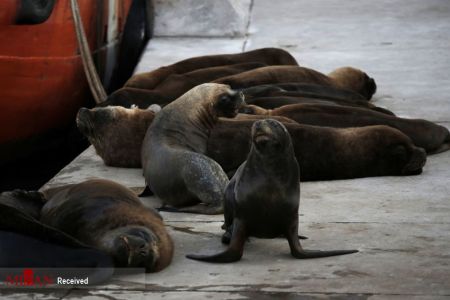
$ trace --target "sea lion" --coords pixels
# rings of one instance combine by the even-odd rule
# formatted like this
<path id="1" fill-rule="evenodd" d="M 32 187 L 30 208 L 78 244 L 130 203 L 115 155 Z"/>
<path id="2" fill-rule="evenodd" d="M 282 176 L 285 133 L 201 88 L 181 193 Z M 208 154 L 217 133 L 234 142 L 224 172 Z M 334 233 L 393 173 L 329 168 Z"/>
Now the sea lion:
<path id="1" fill-rule="evenodd" d="M 113 275 L 113 260 L 109 255 L 98 250 L 91 248 L 63 232 L 39 222 L 37 218 L 43 204 L 41 194 L 37 192 L 29 192 L 17 190 L 10 192 L 3 192 L 0 196 L 0 241 L 1 245 L 0 258 L 0 274 L 6 276 L 11 274 L 3 274 L 4 268 L 64 268 L 68 270 L 70 277 L 84 278 L 88 276 L 90 284 L 103 282 Z"/>
<path id="2" fill-rule="evenodd" d="M 290 96 L 291 92 L 280 92 L 278 96 L 274 95 L 269 97 L 257 97 L 250 99 L 248 99 L 247 103 L 268 109 L 272 109 L 287 105 L 300 104 L 323 104 L 335 106 L 344 106 L 365 108 L 385 114 L 395 116 L 395 114 L 387 109 L 378 107 L 367 101 L 359 101 L 336 100 L 315 98 L 299 97 L 295 95 L 291 95 Z M 245 111 L 240 111 L 245 113 Z"/>
<path id="3" fill-rule="evenodd" d="M 425 152 L 414 146 L 409 138 L 394 128 L 383 126 L 373 126 L 362 128 L 350 128 L 346 129 L 288 124 L 295 121 L 282 121 L 291 134 L 298 161 L 302 168 L 302 181 L 340 179 L 372 176 L 395 175 L 410 175 L 421 172 L 421 168 L 426 160 Z M 253 121 L 240 118 L 240 120 L 220 118 L 209 133 L 206 145 L 206 155 L 216 160 L 227 173 L 231 174 L 244 161 L 250 147 L 250 132 Z M 116 159 L 115 154 L 121 149 L 133 146 L 140 149 L 144 135 L 127 135 L 128 130 L 125 125 L 134 118 L 122 117 L 126 120 L 122 127 L 120 118 L 114 121 L 116 126 L 109 130 L 109 125 L 101 122 L 94 116 L 88 115 L 90 121 L 86 122 L 90 128 L 87 133 L 100 137 L 95 139 L 90 138 L 95 148 L 104 149 L 104 151 L 98 151 L 101 156 L 109 157 L 108 164 L 112 166 L 126 166 L 127 161 L 140 163 L 140 157 L 121 157 Z M 103 134 L 107 137 L 112 130 L 115 134 L 115 147 L 109 147 L 107 139 L 101 138 Z M 140 109 L 129 110 L 121 108 L 133 115 L 146 112 Z M 135 122 L 133 126 L 142 126 L 140 122 Z M 405 168 L 408 161 L 412 161 L 409 167 Z M 112 119 L 102 118 L 103 122 L 109 121 Z M 390 160 L 394 160 L 393 165 L 389 165 Z M 342 162 L 337 158 L 343 157 Z M 119 145 L 123 140 L 123 146 Z M 136 150 L 129 153 L 137 153 Z"/>
<path id="4" fill-rule="evenodd" d="M 152 122 L 155 116 L 154 110 L 146 109 L 140 109 L 136 108 L 128 109 L 119 106 L 89 109 L 85 108 L 80 108 L 76 120 L 77 125 L 82 134 L 87 137 L 90 143 L 95 146 L 96 153 L 102 158 L 106 165 L 118 167 L 138 168 L 141 167 L 141 153 L 142 143 L 148 128 Z"/>
<path id="5" fill-rule="evenodd" d="M 244 102 L 242 94 L 232 91 L 228 86 L 219 84 L 203 84 L 194 88 L 173 102 L 163 108 L 155 117 L 145 136 L 142 149 L 142 160 L 144 175 L 147 184 L 152 192 L 160 198 L 164 203 L 176 207 L 182 207 L 178 211 L 211 214 L 223 213 L 223 192 L 228 182 L 228 178 L 220 165 L 205 155 L 209 134 L 219 117 L 234 117 Z"/>
<path id="6" fill-rule="evenodd" d="M 283 116 L 302 124 L 340 128 L 359 127 L 373 125 L 386 125 L 398 129 L 409 137 L 416 146 L 423 148 L 429 153 L 438 153 L 449 149 L 450 143 L 450 134 L 448 129 L 444 127 L 428 121 L 420 119 L 409 119 L 392 116 L 363 108 L 339 106 L 334 106 L 318 104 L 295 104 L 283 106 L 272 110 L 267 110 L 257 106 L 251 105 L 244 106 L 241 110 L 242 112 L 268 116 Z"/>
<path id="7" fill-rule="evenodd" d="M 300 199 L 300 172 L 289 133 L 281 123 L 275 120 L 268 119 L 255 122 L 252 127 L 252 145 L 246 160 L 239 168 L 226 188 L 224 205 L 225 215 L 225 225 L 226 232 L 224 241 L 228 243 L 228 236 L 232 235 L 228 247 L 224 252 L 213 255 L 187 255 L 186 257 L 191 259 L 210 262 L 232 262 L 240 260 L 242 256 L 246 239 L 251 236 L 262 238 L 275 238 L 283 235 L 288 240 L 292 256 L 299 259 L 325 257 L 355 253 L 358 250 L 339 250 L 329 251 L 305 250 L 301 247 L 298 236 L 298 214 Z"/>
<path id="8" fill-rule="evenodd" d="M 284 123 L 291 136 L 296 156 L 303 174 L 301 178 L 304 181 L 346 179 L 376 176 L 409 175 L 416 175 L 421 173 L 426 160 L 426 154 L 424 150 L 415 146 L 409 138 L 397 129 L 382 125 L 353 128 L 336 128 L 313 126 L 309 125 Z M 218 122 L 212 131 L 208 140 L 207 155 L 219 163 L 226 172 L 236 170 L 245 159 L 251 145 L 251 132 L 252 120 L 245 121 L 224 120 Z"/>
<path id="9" fill-rule="evenodd" d="M 170 75 L 173 74 L 182 74 L 196 70 L 206 68 L 228 65 L 251 62 L 257 62 L 269 65 L 298 65 L 298 64 L 294 57 L 285 50 L 278 48 L 262 48 L 240 53 L 232 54 L 210 55 L 189 58 L 167 66 L 164 66 L 150 72 L 137 74 L 133 76 L 126 82 L 125 87 L 144 89 L 153 89 Z"/>
<path id="10" fill-rule="evenodd" d="M 355 92 L 361 95 L 368 101 L 376 91 L 376 86 L 375 81 L 360 70 L 349 67 L 339 68 L 332 72 L 328 76 L 317 71 L 303 67 L 295 66 L 270 66 L 244 72 L 215 80 L 212 82 L 226 84 L 235 89 L 241 89 L 253 86 L 266 84 L 289 83 L 308 83 L 334 87 L 345 89 Z"/>
<path id="11" fill-rule="evenodd" d="M 43 195 L 47 201 L 41 211 L 40 221 L 69 235 L 94 248 L 105 252 L 112 256 L 116 267 L 124 267 L 145 268 L 146 272 L 158 272 L 170 264 L 173 254 L 173 243 L 165 228 L 161 217 L 155 210 L 145 207 L 133 192 L 123 186 L 112 181 L 100 179 L 92 179 L 81 183 L 44 190 Z"/>
<path id="12" fill-rule="evenodd" d="M 281 92 L 290 92 L 295 93 L 295 95 L 299 97 L 324 99 L 333 100 L 345 100 L 350 101 L 354 100 L 361 101 L 366 101 L 365 97 L 355 92 L 337 87 L 307 83 L 300 83 L 286 83 L 268 84 L 253 86 L 248 88 L 242 89 L 242 91 L 247 99 L 272 96 L 279 96 Z"/>
<path id="13" fill-rule="evenodd" d="M 170 74 L 165 80 L 161 82 L 152 90 L 139 89 L 127 87 L 121 88 L 110 95 L 105 102 L 102 103 L 98 106 L 106 106 L 111 105 L 129 107 L 134 104 L 141 108 L 146 108 L 152 104 L 156 104 L 164 106 L 171 102 L 192 88 L 200 84 L 209 82 L 218 78 L 235 74 L 261 67 L 266 66 L 265 64 L 258 62 L 245 63 L 230 65 L 205 68 L 182 74 Z"/>

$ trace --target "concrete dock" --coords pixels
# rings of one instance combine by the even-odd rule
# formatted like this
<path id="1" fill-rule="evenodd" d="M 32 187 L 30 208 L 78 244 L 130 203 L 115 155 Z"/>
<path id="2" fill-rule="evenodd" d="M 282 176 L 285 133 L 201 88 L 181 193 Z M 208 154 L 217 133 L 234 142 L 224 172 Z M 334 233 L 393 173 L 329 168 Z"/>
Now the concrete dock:
<path id="1" fill-rule="evenodd" d="M 287 242 L 283 239 L 264 240 L 252 238 L 246 247 L 242 261 L 231 264 L 208 264 L 185 259 L 186 253 L 213 252 L 223 248 L 220 241 L 223 216 L 204 216 L 188 214 L 162 213 L 176 246 L 174 260 L 168 268 L 159 273 L 146 275 L 145 282 L 134 282 L 126 278 L 116 279 L 113 283 L 88 290 L 57 291 L 50 293 L 0 293 L 13 299 L 27 299 L 31 297 L 52 299 L 194 299 L 450 299 L 450 151 L 429 157 L 423 173 L 419 176 L 366 178 L 350 180 L 301 183 L 300 234 L 310 237 L 301 243 L 307 249 L 360 249 L 358 254 L 311 260 L 296 260 L 290 256 Z M 302 0 L 290 1 L 252 0 L 249 6 L 250 17 L 246 35 L 240 38 L 154 38 L 149 44 L 136 72 L 142 72 L 192 56 L 243 51 L 267 46 L 284 48 L 294 55 L 301 65 L 327 73 L 340 66 L 353 66 L 362 69 L 377 81 L 378 89 L 372 103 L 388 108 L 402 117 L 423 118 L 450 128 L 450 0 L 375 1 L 325 0 L 308 1 Z M 50 181 L 46 186 L 74 183 L 93 177 L 112 179 L 129 187 L 144 187 L 141 169 L 125 169 L 106 167 L 91 146 Z M 155 205 L 157 199 L 145 198 L 146 204 Z"/>

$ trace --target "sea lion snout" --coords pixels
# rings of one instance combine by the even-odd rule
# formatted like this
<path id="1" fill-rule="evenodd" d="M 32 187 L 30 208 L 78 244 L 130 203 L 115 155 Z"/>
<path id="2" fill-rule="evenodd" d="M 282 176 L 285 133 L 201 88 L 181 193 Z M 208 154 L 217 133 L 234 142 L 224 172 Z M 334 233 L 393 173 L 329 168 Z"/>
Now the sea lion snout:
<path id="1" fill-rule="evenodd" d="M 402 170 L 402 174 L 405 175 L 417 175 L 422 173 L 422 169 L 426 162 L 426 153 L 424 149 L 416 147 L 413 147 L 410 159 L 408 163 L 406 164 Z"/>

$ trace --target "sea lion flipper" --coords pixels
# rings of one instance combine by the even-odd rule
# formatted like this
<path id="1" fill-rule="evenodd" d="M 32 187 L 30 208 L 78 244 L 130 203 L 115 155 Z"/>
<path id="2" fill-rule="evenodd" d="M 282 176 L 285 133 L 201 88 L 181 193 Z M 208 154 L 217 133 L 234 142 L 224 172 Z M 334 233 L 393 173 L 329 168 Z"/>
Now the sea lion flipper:
<path id="1" fill-rule="evenodd" d="M 22 212 L 37 219 L 39 218 L 41 210 L 46 200 L 44 194 L 40 192 L 36 191 L 28 191 L 17 189 L 16 190 L 0 193 L 0 203 L 10 206 L 17 209 Z"/>
<path id="2" fill-rule="evenodd" d="M 244 245 L 247 238 L 247 234 L 245 225 L 242 221 L 235 219 L 233 226 L 233 232 L 230 244 L 226 250 L 217 254 L 211 255 L 199 255 L 189 254 L 185 256 L 190 259 L 208 262 L 225 263 L 234 262 L 240 260 L 243 254 Z"/>
<path id="3" fill-rule="evenodd" d="M 358 250 L 333 250 L 329 251 L 311 250 L 304 250 L 301 246 L 297 232 L 298 224 L 297 222 L 297 226 L 292 226 L 289 233 L 286 235 L 291 251 L 291 255 L 296 258 L 299 259 L 317 258 L 349 254 L 358 252 Z"/>
<path id="4" fill-rule="evenodd" d="M 202 203 L 191 206 L 183 207 L 176 210 L 177 212 L 192 213 L 197 213 L 201 214 L 210 215 L 222 214 L 223 212 L 223 206 L 221 205 L 209 205 L 201 204 Z"/>
<path id="5" fill-rule="evenodd" d="M 152 190 L 150 189 L 148 185 L 146 185 L 143 191 L 138 194 L 138 197 L 140 197 L 153 196 L 154 194 Z"/>

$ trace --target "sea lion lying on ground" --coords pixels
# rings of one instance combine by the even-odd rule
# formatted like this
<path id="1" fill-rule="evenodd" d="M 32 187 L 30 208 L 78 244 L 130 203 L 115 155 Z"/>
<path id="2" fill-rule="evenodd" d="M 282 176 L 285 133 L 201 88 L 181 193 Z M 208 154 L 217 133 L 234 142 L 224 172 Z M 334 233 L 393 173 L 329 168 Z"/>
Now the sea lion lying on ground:
<path id="1" fill-rule="evenodd" d="M 223 241 L 230 244 L 224 252 L 212 255 L 187 255 L 186 258 L 210 262 L 232 262 L 240 260 L 243 254 L 244 245 L 248 237 L 253 236 L 260 238 L 276 238 L 282 235 L 288 240 L 292 256 L 301 259 L 333 256 L 354 253 L 358 250 L 340 250 L 328 251 L 306 250 L 302 249 L 298 236 L 298 214 L 300 198 L 300 172 L 289 133 L 281 123 L 270 119 L 255 121 L 252 127 L 252 145 L 246 160 L 239 168 L 226 188 L 224 205 L 225 213 L 225 223 L 226 233 Z"/>
<path id="2" fill-rule="evenodd" d="M 0 241 L 1 245 L 0 258 L 0 274 L 6 276 L 11 275 L 11 270 L 6 270 L 8 274 L 3 274 L 4 268 L 65 268 L 67 277 L 89 278 L 89 285 L 102 282 L 113 276 L 113 262 L 110 256 L 98 250 L 91 248 L 72 237 L 56 229 L 37 221 L 43 204 L 41 194 L 37 192 L 27 192 L 19 190 L 9 192 L 3 192 L 0 196 Z M 45 275 L 51 276 L 51 270 L 47 270 Z M 61 276 L 61 269 L 55 275 Z M 32 197 L 32 202 L 28 199 Z"/>
<path id="3" fill-rule="evenodd" d="M 392 116 L 366 109 L 353 107 L 322 105 L 324 104 L 295 104 L 283 106 L 272 110 L 267 110 L 254 105 L 247 105 L 240 110 L 249 114 L 255 114 L 269 116 L 283 116 L 302 124 L 333 127 L 337 128 L 358 127 L 373 125 L 386 125 L 398 129 L 411 138 L 411 139 L 416 146 L 423 148 L 429 153 L 436 153 L 448 150 L 450 147 L 450 134 L 447 128 L 425 120 L 417 119 L 409 119 Z"/>
<path id="4" fill-rule="evenodd" d="M 215 80 L 212 82 L 226 84 L 235 89 L 241 89 L 264 84 L 291 83 L 308 83 L 334 87 L 349 90 L 362 95 L 365 99 L 369 100 L 376 91 L 376 86 L 375 81 L 362 71 L 351 67 L 345 67 L 337 69 L 329 74 L 328 76 L 317 71 L 303 67 L 295 66 L 270 66 L 244 72 Z"/>
<path id="5" fill-rule="evenodd" d="M 210 55 L 195 57 L 183 60 L 168 66 L 164 66 L 150 72 L 137 74 L 130 78 L 125 85 L 125 87 L 144 89 L 153 89 L 163 81 L 170 75 L 175 74 L 184 74 L 198 69 L 237 64 L 241 63 L 256 62 L 262 63 L 268 65 L 298 65 L 298 64 L 294 57 L 285 50 L 277 48 L 263 48 L 241 53 L 232 54 Z"/>
<path id="6" fill-rule="evenodd" d="M 120 89 L 108 96 L 107 100 L 98 106 L 106 106 L 111 105 L 129 107 L 134 104 L 141 108 L 146 108 L 152 104 L 156 104 L 164 106 L 173 101 L 192 88 L 200 84 L 209 82 L 218 78 L 240 73 L 267 65 L 259 62 L 240 63 L 239 64 L 205 68 L 182 74 L 170 74 L 165 80 L 161 82 L 152 90 L 139 89 L 126 87 Z"/>
<path id="7" fill-rule="evenodd" d="M 40 221 L 45 228 L 52 228 L 56 231 L 60 232 L 81 243 L 110 255 L 113 259 L 115 267 L 124 267 L 145 268 L 147 272 L 155 272 L 161 270 L 170 264 L 173 254 L 173 243 L 166 231 L 161 217 L 155 210 L 145 207 L 132 191 L 112 181 L 100 179 L 95 179 L 76 184 L 72 184 L 46 190 L 42 192 L 22 192 L 20 201 L 29 201 L 42 204 L 39 214 Z M 36 230 L 30 227 L 29 231 Z M 24 206 L 20 204 L 20 209 Z"/>
<path id="8" fill-rule="evenodd" d="M 420 174 L 426 161 L 426 152 L 421 148 L 415 147 L 410 139 L 398 130 L 390 127 L 381 125 L 356 128 L 336 128 L 284 123 L 291 136 L 296 156 L 303 174 L 301 178 L 303 181 L 345 179 L 378 176 L 401 175 L 413 175 Z M 238 168 L 245 159 L 251 145 L 251 127 L 254 122 L 250 120 L 244 121 L 222 120 L 212 129 L 208 144 L 207 154 L 221 165 L 223 169 L 230 173 Z"/>
<path id="9" fill-rule="evenodd" d="M 244 101 L 241 94 L 231 90 L 225 85 L 209 83 L 197 86 L 176 100 L 163 108 L 155 117 L 146 134 L 142 148 L 142 161 L 144 176 L 151 191 L 165 203 L 175 207 L 182 207 L 178 211 L 208 214 L 218 214 L 223 212 L 223 192 L 228 182 L 228 177 L 222 169 L 216 162 L 205 155 L 207 147 L 208 137 L 219 117 L 235 117 Z"/>
<path id="10" fill-rule="evenodd" d="M 308 83 L 301 83 L 295 82 L 293 83 L 279 83 L 258 85 L 242 89 L 247 101 L 247 99 L 259 98 L 260 97 L 280 96 L 282 92 L 289 92 L 294 94 L 298 97 L 315 98 L 332 100 L 363 101 L 368 101 L 363 96 L 355 92 L 345 89 L 331 86 Z"/>
<path id="11" fill-rule="evenodd" d="M 354 101 L 338 100 L 334 100 L 315 98 L 309 98 L 293 96 L 279 95 L 281 96 L 276 96 L 256 98 L 249 99 L 246 103 L 258 106 L 262 108 L 271 109 L 277 108 L 288 105 L 301 104 L 322 104 L 336 106 L 343 106 L 356 107 L 368 109 L 392 116 L 395 116 L 394 113 L 384 108 L 378 107 L 369 102 L 365 101 Z M 245 113 L 245 109 L 241 112 Z"/>
<path id="12" fill-rule="evenodd" d="M 303 170 L 302 181 L 315 180 L 339 179 L 372 176 L 395 175 L 407 175 L 420 173 L 426 159 L 425 152 L 414 146 L 409 138 L 397 130 L 384 126 L 373 126 L 361 128 L 338 129 L 303 125 L 294 125 L 284 121 L 283 123 L 291 134 L 298 161 Z M 136 134 L 130 136 L 127 128 L 131 121 L 133 128 L 141 126 L 141 118 L 135 117 L 137 121 L 133 123 L 133 119 L 125 115 L 128 111 L 131 117 L 140 114 L 148 116 L 147 122 L 151 122 L 153 115 L 144 110 L 138 109 L 131 110 L 117 107 L 108 109 L 80 110 L 78 119 L 87 120 L 78 123 L 82 123 L 83 133 L 88 136 L 95 148 L 104 150 L 97 152 L 103 157 L 108 157 L 108 163 L 113 166 L 126 166 L 127 162 L 135 163 L 140 162 L 138 157 L 126 157 L 124 149 L 129 149 L 131 153 L 137 153 L 136 149 L 140 149 L 144 137 Z M 253 121 L 249 120 L 236 120 L 220 118 L 210 133 L 206 145 L 206 155 L 217 161 L 226 172 L 234 171 L 244 161 L 250 147 L 250 132 Z M 120 119 L 114 119 L 115 127 L 110 127 L 111 118 L 95 116 L 99 114 L 112 114 L 115 109 L 125 112 L 121 115 L 124 120 L 123 124 Z M 109 136 L 113 131 L 114 135 L 114 147 L 110 147 L 107 140 L 101 136 Z M 120 154 L 120 159 L 115 158 L 116 153 Z M 129 167 L 139 167 L 130 163 Z"/>

